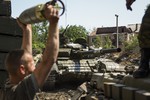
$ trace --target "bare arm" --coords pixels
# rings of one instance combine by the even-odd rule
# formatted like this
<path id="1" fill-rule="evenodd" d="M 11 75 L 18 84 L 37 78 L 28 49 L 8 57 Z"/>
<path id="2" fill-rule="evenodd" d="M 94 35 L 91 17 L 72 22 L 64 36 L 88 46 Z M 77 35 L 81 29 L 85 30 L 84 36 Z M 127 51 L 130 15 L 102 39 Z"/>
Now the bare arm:
<path id="1" fill-rule="evenodd" d="M 36 79 L 39 86 L 40 87 L 42 87 L 45 80 L 47 76 L 53 65 L 57 59 L 58 52 L 59 46 L 59 35 L 58 22 L 59 18 L 58 15 L 58 11 L 51 6 L 49 5 L 48 4 L 46 8 L 45 15 L 46 19 L 48 20 L 50 24 L 49 28 L 48 37 L 45 50 L 43 54 L 42 61 L 39 63 L 37 68 L 35 69 L 34 74 Z"/>
<path id="2" fill-rule="evenodd" d="M 31 55 L 32 53 L 32 28 L 31 24 L 26 24 L 26 25 L 21 23 L 19 20 L 20 19 L 17 19 L 18 25 L 22 28 L 23 32 L 22 46 L 21 48 L 28 51 Z"/>

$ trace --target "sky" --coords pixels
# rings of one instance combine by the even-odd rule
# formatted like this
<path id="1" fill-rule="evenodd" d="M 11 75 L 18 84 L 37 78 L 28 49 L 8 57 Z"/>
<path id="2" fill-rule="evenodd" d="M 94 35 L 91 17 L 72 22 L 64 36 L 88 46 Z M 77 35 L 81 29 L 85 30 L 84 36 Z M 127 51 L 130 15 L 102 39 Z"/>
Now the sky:
<path id="1" fill-rule="evenodd" d="M 92 28 L 105 27 L 112 27 L 116 26 L 116 18 L 115 14 L 119 15 L 118 16 L 118 25 L 121 26 L 126 26 L 129 24 L 137 24 L 141 23 L 142 18 L 144 14 L 146 8 L 149 3 L 149 1 L 147 0 L 135 0 L 137 1 L 132 4 L 133 11 L 131 11 L 127 10 L 125 4 L 125 0 L 62 0 L 64 3 L 66 7 L 66 10 L 64 14 L 60 17 L 59 26 L 65 27 L 68 25 L 80 25 L 86 28 L 89 31 L 94 29 Z M 42 3 L 43 4 L 49 1 L 47 0 L 11 0 L 12 12 L 11 16 L 15 18 L 19 16 L 24 10 Z"/>

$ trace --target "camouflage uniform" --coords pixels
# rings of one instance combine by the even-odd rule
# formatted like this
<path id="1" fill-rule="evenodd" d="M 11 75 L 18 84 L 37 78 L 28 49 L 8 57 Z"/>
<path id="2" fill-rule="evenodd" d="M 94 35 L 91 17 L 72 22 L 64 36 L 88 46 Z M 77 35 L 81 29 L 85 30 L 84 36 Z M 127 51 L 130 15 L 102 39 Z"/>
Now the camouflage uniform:
<path id="1" fill-rule="evenodd" d="M 139 42 L 139 46 L 142 48 L 150 48 L 150 5 L 149 5 L 146 11 L 144 16 L 143 17 L 141 26 L 140 31 L 138 36 Z"/>
<path id="2" fill-rule="evenodd" d="M 16 85 L 10 83 L 10 81 L 8 80 L 5 85 L 0 91 L 0 100 L 33 100 L 36 93 L 39 92 L 40 89 L 39 89 L 38 85 L 34 76 L 34 74 L 32 74 L 27 76 L 23 79 L 25 80 L 23 80 Z"/>
<path id="3" fill-rule="evenodd" d="M 150 5 L 149 5 L 146 11 L 144 16 L 143 17 L 142 21 L 141 26 L 138 37 L 139 42 L 139 46 L 141 49 L 141 55 L 140 64 L 138 70 L 137 70 L 133 73 L 133 77 L 136 78 L 140 78 L 147 77 L 149 73 L 149 68 L 150 52 Z"/>

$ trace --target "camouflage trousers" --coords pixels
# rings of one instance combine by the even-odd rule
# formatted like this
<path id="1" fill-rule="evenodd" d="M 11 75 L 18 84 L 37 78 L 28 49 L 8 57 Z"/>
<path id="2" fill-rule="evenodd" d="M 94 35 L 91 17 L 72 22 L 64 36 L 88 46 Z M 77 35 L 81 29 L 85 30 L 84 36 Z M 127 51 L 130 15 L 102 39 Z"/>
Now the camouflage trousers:
<path id="1" fill-rule="evenodd" d="M 149 5 L 143 17 L 142 21 L 141 26 L 138 37 L 139 42 L 139 46 L 142 48 L 150 48 L 150 5 Z"/>

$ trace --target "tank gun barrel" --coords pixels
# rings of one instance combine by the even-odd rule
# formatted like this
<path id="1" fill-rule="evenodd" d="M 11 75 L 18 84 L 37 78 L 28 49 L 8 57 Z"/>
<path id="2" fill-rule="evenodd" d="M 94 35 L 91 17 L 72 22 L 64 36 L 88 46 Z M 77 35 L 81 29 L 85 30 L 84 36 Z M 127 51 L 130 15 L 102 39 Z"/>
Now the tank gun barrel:
<path id="1" fill-rule="evenodd" d="M 114 53 L 121 52 L 121 48 L 112 48 L 110 49 L 105 49 L 95 50 L 81 51 L 80 50 L 76 51 L 72 51 L 70 55 L 71 55 L 71 59 L 84 59 L 88 58 L 86 59 L 98 57 L 105 54 L 106 53 Z"/>
<path id="2" fill-rule="evenodd" d="M 98 53 L 102 54 L 109 53 L 114 53 L 121 52 L 121 48 L 113 48 L 109 49 L 103 49 L 96 51 L 95 50 L 96 54 Z"/>
<path id="3" fill-rule="evenodd" d="M 93 54 L 97 55 L 98 54 L 99 55 L 107 53 L 110 53 L 121 52 L 121 48 L 114 48 L 110 49 L 105 49 L 95 50 L 83 51 L 79 51 L 76 53 L 80 54 L 84 54 L 82 55 L 87 54 Z"/>

